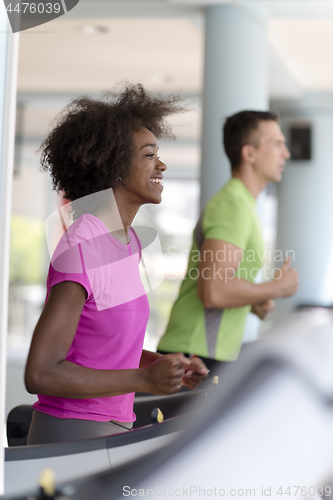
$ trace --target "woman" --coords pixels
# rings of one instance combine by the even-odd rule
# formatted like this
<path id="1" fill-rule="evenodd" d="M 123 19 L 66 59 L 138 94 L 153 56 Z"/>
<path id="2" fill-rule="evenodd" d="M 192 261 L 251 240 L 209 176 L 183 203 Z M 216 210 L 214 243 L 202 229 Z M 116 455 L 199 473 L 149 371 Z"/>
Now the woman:
<path id="1" fill-rule="evenodd" d="M 207 368 L 198 358 L 188 359 L 179 353 L 165 356 L 142 350 L 143 342 L 149 311 L 148 302 L 140 280 L 139 267 L 141 256 L 141 244 L 131 224 L 140 206 L 146 203 L 161 203 L 162 180 L 166 165 L 159 159 L 157 138 L 173 136 L 164 120 L 171 113 L 182 111 L 174 98 L 159 99 L 148 94 L 141 85 L 129 86 L 117 97 L 107 94 L 104 100 L 93 100 L 85 97 L 72 102 L 61 115 L 58 122 L 41 147 L 43 168 L 50 171 L 55 190 L 64 192 L 64 197 L 72 202 L 72 214 L 75 222 L 65 232 L 52 257 L 47 280 L 47 294 L 45 306 L 34 332 L 26 368 L 25 379 L 27 391 L 38 395 L 27 444 L 38 444 L 81 439 L 121 432 L 131 428 L 135 417 L 133 410 L 134 393 L 141 391 L 156 394 L 172 394 L 179 391 L 182 385 L 194 389 L 207 375 Z"/>

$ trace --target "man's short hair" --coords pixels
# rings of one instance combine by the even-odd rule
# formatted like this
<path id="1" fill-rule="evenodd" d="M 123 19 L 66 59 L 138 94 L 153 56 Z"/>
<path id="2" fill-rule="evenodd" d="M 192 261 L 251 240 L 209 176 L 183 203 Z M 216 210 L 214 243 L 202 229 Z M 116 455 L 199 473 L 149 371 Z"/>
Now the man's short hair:
<path id="1" fill-rule="evenodd" d="M 260 122 L 263 121 L 274 121 L 278 122 L 279 116 L 275 111 L 261 111 L 245 110 L 237 113 L 227 118 L 223 128 L 223 141 L 226 154 L 230 161 L 232 170 L 237 170 L 240 166 L 242 160 L 241 151 L 243 146 L 247 144 L 251 144 L 257 148 L 258 144 L 251 143 L 251 136 L 253 132 L 257 130 Z"/>

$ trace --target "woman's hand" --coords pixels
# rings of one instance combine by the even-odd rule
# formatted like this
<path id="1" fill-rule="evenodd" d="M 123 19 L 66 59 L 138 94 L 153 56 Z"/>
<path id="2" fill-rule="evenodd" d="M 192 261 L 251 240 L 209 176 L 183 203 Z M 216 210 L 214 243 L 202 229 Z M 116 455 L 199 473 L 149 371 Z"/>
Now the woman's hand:
<path id="1" fill-rule="evenodd" d="M 191 358 L 186 358 L 190 360 L 191 364 L 186 368 L 186 372 L 182 380 L 182 384 L 192 390 L 198 387 L 198 386 L 202 381 L 207 379 L 209 372 L 206 366 L 201 359 L 197 357 Z"/>
<path id="2" fill-rule="evenodd" d="M 144 380 L 144 392 L 147 392 L 158 395 L 169 395 L 177 393 L 181 388 L 184 385 L 191 389 L 196 388 L 201 381 L 207 378 L 209 372 L 203 362 L 198 358 L 187 358 L 181 353 L 175 353 L 162 356 L 147 367 L 141 369 Z"/>

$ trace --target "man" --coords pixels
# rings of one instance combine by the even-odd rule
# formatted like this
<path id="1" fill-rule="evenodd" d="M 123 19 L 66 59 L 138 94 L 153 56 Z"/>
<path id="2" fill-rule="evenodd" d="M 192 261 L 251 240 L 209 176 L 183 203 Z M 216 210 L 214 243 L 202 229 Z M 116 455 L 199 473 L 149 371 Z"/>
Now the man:
<path id="1" fill-rule="evenodd" d="M 237 359 L 241 345 L 246 315 L 251 311 L 261 319 L 265 318 L 274 307 L 274 299 L 294 295 L 298 287 L 298 272 L 290 267 L 290 261 L 286 260 L 270 281 L 260 284 L 253 283 L 257 273 L 264 263 L 265 250 L 260 222 L 256 210 L 256 198 L 269 182 L 280 182 L 286 159 L 290 157 L 278 121 L 278 116 L 275 112 L 243 111 L 228 118 L 224 126 L 224 147 L 231 164 L 232 178 L 207 204 L 195 228 L 187 273 L 182 284 L 178 298 L 174 304 L 166 331 L 158 346 L 160 352 L 180 352 L 201 356 L 209 369 L 215 365 L 209 360 L 230 361 Z"/>

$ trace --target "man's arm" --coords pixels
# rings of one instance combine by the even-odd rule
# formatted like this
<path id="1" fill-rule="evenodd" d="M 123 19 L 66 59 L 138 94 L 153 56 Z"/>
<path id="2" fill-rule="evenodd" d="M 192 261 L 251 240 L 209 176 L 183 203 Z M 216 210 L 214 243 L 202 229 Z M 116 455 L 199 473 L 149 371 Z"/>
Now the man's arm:
<path id="1" fill-rule="evenodd" d="M 256 284 L 236 277 L 236 272 L 243 257 L 243 253 L 241 249 L 227 242 L 214 239 L 208 239 L 203 242 L 200 255 L 199 272 L 197 287 L 198 297 L 206 308 L 233 308 L 264 303 L 270 299 L 289 296 L 295 294 L 297 290 L 299 281 L 297 270 L 290 268 L 290 261 L 286 261 L 281 267 L 281 271 L 278 277 L 270 282 L 260 284 Z"/>

